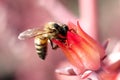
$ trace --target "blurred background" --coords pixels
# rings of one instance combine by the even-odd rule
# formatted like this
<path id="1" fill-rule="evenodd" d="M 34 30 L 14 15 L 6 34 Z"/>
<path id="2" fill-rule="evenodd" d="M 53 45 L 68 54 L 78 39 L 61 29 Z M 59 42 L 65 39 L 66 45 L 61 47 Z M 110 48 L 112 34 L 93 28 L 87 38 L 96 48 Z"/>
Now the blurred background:
<path id="1" fill-rule="evenodd" d="M 57 22 L 68 23 L 66 22 L 75 18 L 81 18 L 81 13 L 79 7 L 78 7 L 80 4 L 78 0 L 28 0 L 0 0 L 0 80 L 50 80 L 58 80 L 56 79 L 54 70 L 58 67 L 60 63 L 66 61 L 65 57 L 63 53 L 59 48 L 55 51 L 51 49 L 50 45 L 48 45 L 48 53 L 47 57 L 45 61 L 41 60 L 36 53 L 35 50 L 34 44 L 32 39 L 21 41 L 17 38 L 19 34 L 20 33 L 26 29 L 38 27 L 42 29 L 44 24 L 50 21 L 55 21 Z M 119 32 L 120 26 L 120 9 L 119 11 L 120 5 L 120 0 L 96 0 L 97 20 L 98 21 L 97 28 L 98 39 L 101 43 L 107 39 L 110 38 L 117 40 L 120 38 L 120 30 Z M 89 17 L 89 12 L 88 15 Z"/>

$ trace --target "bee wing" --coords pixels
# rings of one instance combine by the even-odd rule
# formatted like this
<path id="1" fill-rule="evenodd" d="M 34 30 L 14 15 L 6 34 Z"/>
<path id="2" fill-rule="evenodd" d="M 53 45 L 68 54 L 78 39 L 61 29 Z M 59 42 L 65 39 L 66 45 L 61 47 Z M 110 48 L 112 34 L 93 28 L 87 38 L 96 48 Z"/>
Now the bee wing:
<path id="1" fill-rule="evenodd" d="M 32 29 L 29 29 L 19 34 L 18 39 L 22 40 L 26 39 L 37 36 L 38 35 L 46 34 L 47 32 L 43 30 L 41 30 L 37 28 L 35 29 L 36 28 Z"/>

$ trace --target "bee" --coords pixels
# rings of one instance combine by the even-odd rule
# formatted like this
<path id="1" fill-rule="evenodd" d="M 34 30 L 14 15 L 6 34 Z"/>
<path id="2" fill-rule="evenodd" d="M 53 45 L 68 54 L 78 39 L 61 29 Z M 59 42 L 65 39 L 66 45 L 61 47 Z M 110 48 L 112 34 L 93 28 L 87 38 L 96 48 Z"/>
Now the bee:
<path id="1" fill-rule="evenodd" d="M 29 29 L 21 33 L 20 34 L 18 37 L 18 39 L 23 40 L 25 39 L 34 37 L 34 42 L 37 54 L 38 54 L 40 58 L 44 60 L 46 58 L 47 52 L 47 46 L 48 42 L 50 42 L 52 49 L 57 49 L 58 47 L 58 45 L 53 45 L 52 39 L 56 39 L 62 42 L 63 43 L 65 43 L 67 32 L 69 30 L 67 25 L 63 24 L 59 24 L 54 22 L 48 22 L 48 23 L 44 25 L 44 29 L 42 30 L 38 28 Z"/>

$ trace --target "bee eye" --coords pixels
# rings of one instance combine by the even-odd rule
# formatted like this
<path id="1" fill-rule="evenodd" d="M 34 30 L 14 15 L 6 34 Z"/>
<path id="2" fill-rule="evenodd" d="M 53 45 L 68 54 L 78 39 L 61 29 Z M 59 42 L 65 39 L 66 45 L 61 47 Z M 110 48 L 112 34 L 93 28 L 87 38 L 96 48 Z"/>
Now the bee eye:
<path id="1" fill-rule="evenodd" d="M 66 25 L 64 25 L 64 30 L 67 31 L 68 31 L 68 26 Z"/>
<path id="2" fill-rule="evenodd" d="M 59 25 L 55 23 L 54 25 L 53 23 L 53 25 L 55 29 L 59 29 L 61 27 Z"/>

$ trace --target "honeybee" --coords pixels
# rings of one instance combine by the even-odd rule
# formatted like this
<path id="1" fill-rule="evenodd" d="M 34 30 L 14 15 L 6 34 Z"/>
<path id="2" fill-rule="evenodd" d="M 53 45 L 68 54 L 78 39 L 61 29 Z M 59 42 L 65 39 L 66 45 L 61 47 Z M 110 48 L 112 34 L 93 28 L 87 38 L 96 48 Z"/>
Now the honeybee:
<path id="1" fill-rule="evenodd" d="M 46 58 L 47 52 L 47 46 L 48 42 L 50 42 L 52 49 L 57 49 L 58 47 L 58 45 L 53 45 L 52 39 L 57 39 L 62 42 L 65 43 L 67 32 L 69 30 L 67 25 L 63 24 L 59 24 L 54 22 L 48 22 L 48 23 L 44 25 L 44 29 L 43 30 L 37 29 L 39 28 L 29 29 L 19 34 L 18 39 L 23 40 L 25 39 L 34 37 L 34 42 L 36 50 L 36 51 L 38 54 L 40 58 L 44 60 Z"/>

